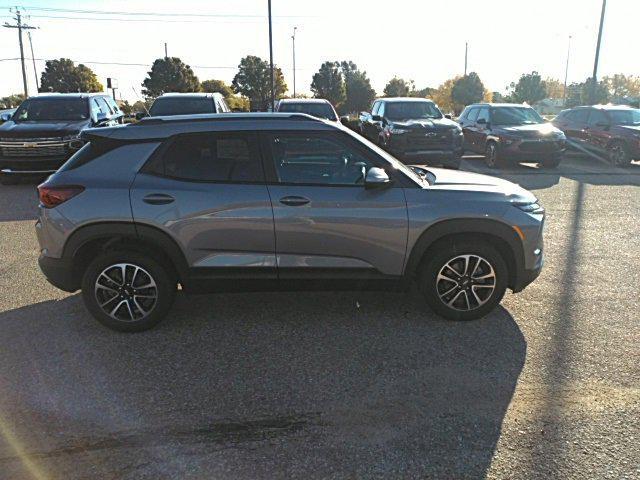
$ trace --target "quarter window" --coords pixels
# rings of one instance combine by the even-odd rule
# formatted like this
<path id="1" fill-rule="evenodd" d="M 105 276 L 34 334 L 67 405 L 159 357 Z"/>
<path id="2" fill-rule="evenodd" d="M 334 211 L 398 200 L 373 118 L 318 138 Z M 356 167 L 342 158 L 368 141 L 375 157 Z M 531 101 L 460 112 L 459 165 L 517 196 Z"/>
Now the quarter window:
<path id="1" fill-rule="evenodd" d="M 153 173 L 186 180 L 217 182 L 262 182 L 264 178 L 261 162 L 253 138 L 243 134 L 198 133 L 179 135 L 174 137 L 164 153 L 159 165 L 152 167 Z"/>
<path id="2" fill-rule="evenodd" d="M 362 185 L 367 170 L 375 165 L 360 153 L 333 136 L 310 135 L 300 134 L 273 135 L 270 139 L 271 152 L 277 178 L 281 183 L 302 184 L 333 185 Z"/>

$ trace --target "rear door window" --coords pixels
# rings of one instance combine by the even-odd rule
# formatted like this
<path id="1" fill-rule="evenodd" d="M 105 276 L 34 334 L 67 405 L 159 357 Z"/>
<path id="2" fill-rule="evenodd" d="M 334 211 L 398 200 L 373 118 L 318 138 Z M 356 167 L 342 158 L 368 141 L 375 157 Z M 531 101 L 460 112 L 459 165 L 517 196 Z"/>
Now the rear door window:
<path id="1" fill-rule="evenodd" d="M 570 113 L 570 121 L 574 123 L 580 123 L 582 124 L 587 123 L 588 118 L 589 114 L 589 109 L 583 108 L 582 109 L 578 109 L 571 112 Z"/>
<path id="2" fill-rule="evenodd" d="M 596 109 L 590 109 L 588 120 L 588 125 L 594 127 L 599 125 L 597 124 L 607 124 L 609 123 L 607 115 L 603 111 Z"/>
<path id="3" fill-rule="evenodd" d="M 466 121 L 467 120 L 471 123 L 475 123 L 478 117 L 478 114 L 480 109 L 476 107 L 470 109 L 466 117 Z"/>
<path id="4" fill-rule="evenodd" d="M 192 181 L 238 183 L 249 182 L 264 182 L 264 174 L 257 146 L 256 135 L 247 133 L 212 133 L 208 132 L 178 135 L 169 140 L 165 150 L 161 154 L 161 161 L 152 160 L 150 169 L 144 169 L 149 173 L 153 173 L 173 178 Z"/>
<path id="5" fill-rule="evenodd" d="M 489 108 L 487 107 L 483 107 L 478 109 L 479 111 L 476 121 L 477 124 L 481 119 L 485 119 L 485 123 L 489 123 Z"/>

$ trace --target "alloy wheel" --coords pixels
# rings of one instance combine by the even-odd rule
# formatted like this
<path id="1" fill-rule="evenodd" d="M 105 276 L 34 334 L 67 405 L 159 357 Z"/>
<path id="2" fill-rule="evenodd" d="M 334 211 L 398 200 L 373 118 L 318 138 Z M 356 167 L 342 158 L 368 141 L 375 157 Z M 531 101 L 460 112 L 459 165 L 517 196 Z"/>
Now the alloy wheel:
<path id="1" fill-rule="evenodd" d="M 496 276 L 493 266 L 484 258 L 478 255 L 468 254 L 457 256 L 446 262 L 439 272 L 436 279 L 436 291 L 439 298 L 447 307 L 460 311 L 468 311 L 477 309 L 489 301 L 496 287 Z"/>
<path id="2" fill-rule="evenodd" d="M 117 321 L 130 322 L 142 320 L 150 314 L 158 300 L 158 288 L 155 281 L 148 271 L 139 266 L 128 263 L 118 263 L 105 268 L 97 277 L 94 290 L 98 306 L 108 315 Z"/>
<path id="3" fill-rule="evenodd" d="M 490 167 L 494 167 L 496 164 L 496 159 L 497 153 L 495 145 L 492 143 L 487 146 L 486 154 L 485 156 L 486 164 Z"/>

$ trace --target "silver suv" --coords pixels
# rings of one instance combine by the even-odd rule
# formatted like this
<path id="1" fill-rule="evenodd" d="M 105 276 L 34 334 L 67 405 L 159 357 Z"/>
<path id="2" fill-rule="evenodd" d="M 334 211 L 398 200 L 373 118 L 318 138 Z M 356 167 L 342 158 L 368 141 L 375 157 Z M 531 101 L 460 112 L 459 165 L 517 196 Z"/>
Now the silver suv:
<path id="1" fill-rule="evenodd" d="M 536 278 L 542 266 L 544 212 L 533 194 L 510 182 L 478 174 L 406 166 L 370 142 L 338 124 L 302 114 L 230 114 L 153 117 L 128 126 L 88 130 L 82 135 L 87 144 L 39 188 L 40 210 L 36 228 L 41 251 L 39 265 L 51 284 L 70 292 L 81 289 L 87 309 L 104 325 L 120 331 L 141 331 L 156 325 L 170 310 L 179 284 L 185 293 L 270 289 L 387 289 L 391 286 L 405 287 L 415 281 L 432 309 L 447 319 L 468 320 L 484 316 L 499 303 L 507 287 L 517 293 Z"/>

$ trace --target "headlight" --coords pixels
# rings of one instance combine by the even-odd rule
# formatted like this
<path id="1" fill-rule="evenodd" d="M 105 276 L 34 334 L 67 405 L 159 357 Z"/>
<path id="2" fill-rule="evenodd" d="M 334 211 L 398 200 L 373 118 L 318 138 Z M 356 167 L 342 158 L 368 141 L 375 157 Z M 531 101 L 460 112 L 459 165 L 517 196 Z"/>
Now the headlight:
<path id="1" fill-rule="evenodd" d="M 527 213 L 540 214 L 544 213 L 544 208 L 537 202 L 517 202 L 513 203 L 514 206 Z"/>
<path id="2" fill-rule="evenodd" d="M 76 140 L 80 138 L 80 132 L 78 132 L 78 133 L 70 135 L 65 136 L 61 139 L 65 141 Z"/>
<path id="3" fill-rule="evenodd" d="M 392 127 L 389 130 L 390 133 L 395 135 L 399 134 L 403 134 L 408 132 L 408 130 L 406 129 Z"/>

